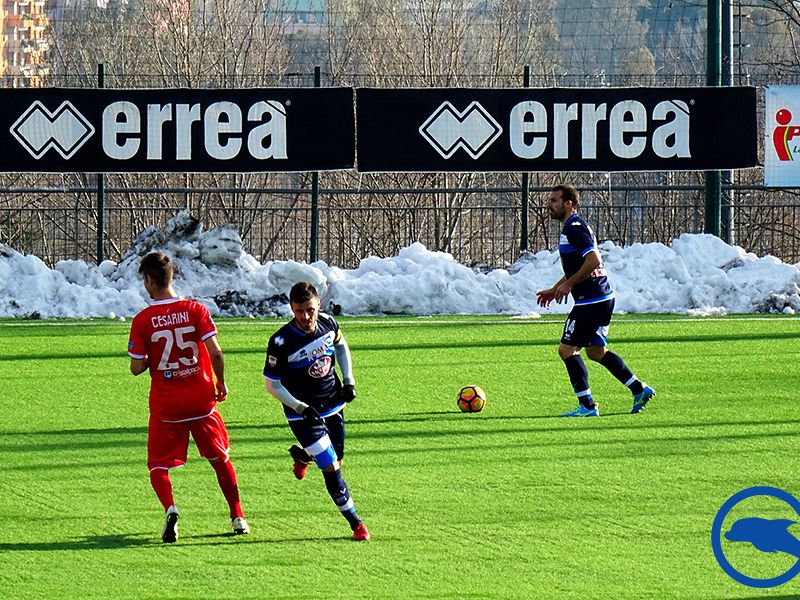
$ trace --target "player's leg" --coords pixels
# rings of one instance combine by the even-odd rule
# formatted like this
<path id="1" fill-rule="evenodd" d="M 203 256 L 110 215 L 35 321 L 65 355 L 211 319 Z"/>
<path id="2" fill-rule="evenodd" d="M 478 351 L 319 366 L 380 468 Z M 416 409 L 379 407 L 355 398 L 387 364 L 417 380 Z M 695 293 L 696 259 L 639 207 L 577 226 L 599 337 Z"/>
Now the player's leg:
<path id="1" fill-rule="evenodd" d="M 585 327 L 585 316 L 579 307 L 574 307 L 566 319 L 558 351 L 560 357 L 564 363 L 574 392 L 580 404 L 573 410 L 561 415 L 570 417 L 599 416 L 599 409 L 593 399 L 589 385 L 588 371 L 580 353 L 581 346 L 580 341 L 585 336 L 583 331 Z"/>
<path id="2" fill-rule="evenodd" d="M 344 410 L 325 418 L 324 420 L 332 446 L 336 455 L 337 461 L 340 467 L 342 467 L 345 449 L 345 425 Z"/>
<path id="3" fill-rule="evenodd" d="M 169 474 L 169 469 L 180 466 L 185 465 L 188 446 L 188 429 L 182 424 L 165 423 L 151 416 L 148 431 L 148 467 L 150 474 L 150 483 L 165 511 L 165 521 L 162 531 L 162 540 L 167 543 L 175 542 L 178 537 L 178 528 L 177 523 L 179 515 L 178 509 L 174 502 L 172 483 Z"/>
<path id="4" fill-rule="evenodd" d="M 339 413 L 326 418 L 323 422 L 316 424 L 300 421 L 290 421 L 290 426 L 296 437 L 307 453 L 311 455 L 322 472 L 327 490 L 333 501 L 343 516 L 349 523 L 353 532 L 353 539 L 359 541 L 370 539 L 370 535 L 366 527 L 356 513 L 350 491 L 341 473 L 340 463 L 344 450 L 344 417 Z"/>
<path id="5" fill-rule="evenodd" d="M 301 480 L 305 478 L 308 466 L 313 461 L 313 457 L 308 454 L 303 448 L 295 444 L 289 447 L 289 453 L 293 460 L 293 472 L 296 479 Z"/>
<path id="6" fill-rule="evenodd" d="M 165 511 L 174 505 L 174 501 L 173 490 L 171 480 L 167 468 L 158 468 L 150 469 L 150 479 L 151 485 L 157 496 Z"/>
<path id="7" fill-rule="evenodd" d="M 216 473 L 218 484 L 229 507 L 229 512 L 234 532 L 238 534 L 248 534 L 250 530 L 243 513 L 241 505 L 236 472 L 229 458 L 229 441 L 226 426 L 220 414 L 216 411 L 207 417 L 190 422 L 191 431 L 200 455 L 207 459 Z"/>
<path id="8" fill-rule="evenodd" d="M 654 390 L 638 379 L 620 356 L 607 348 L 607 337 L 615 300 L 611 300 L 597 305 L 596 309 L 599 327 L 595 335 L 586 348 L 587 356 L 592 360 L 602 365 L 617 379 L 631 391 L 634 399 L 633 412 L 639 412 L 655 394 Z"/>

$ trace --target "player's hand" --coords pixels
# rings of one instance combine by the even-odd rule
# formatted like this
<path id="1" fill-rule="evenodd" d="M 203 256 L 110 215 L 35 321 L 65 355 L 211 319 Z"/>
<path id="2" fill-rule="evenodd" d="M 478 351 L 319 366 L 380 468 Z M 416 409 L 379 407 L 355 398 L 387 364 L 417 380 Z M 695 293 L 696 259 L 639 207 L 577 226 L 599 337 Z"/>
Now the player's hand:
<path id="1" fill-rule="evenodd" d="M 302 412 L 301 415 L 305 421 L 310 423 L 314 423 L 322 421 L 321 416 L 315 408 L 311 406 L 307 406 Z"/>
<path id="2" fill-rule="evenodd" d="M 572 284 L 567 281 L 565 281 L 556 286 L 555 291 L 554 297 L 557 303 L 565 302 L 572 289 Z"/>
<path id="3" fill-rule="evenodd" d="M 216 382 L 216 391 L 215 398 L 217 402 L 222 402 L 226 400 L 228 395 L 228 390 L 227 385 L 223 382 Z"/>
<path id="4" fill-rule="evenodd" d="M 549 288 L 551 289 L 537 291 L 536 295 L 537 297 L 537 303 L 539 306 L 546 307 L 553 301 L 554 297 L 554 293 L 553 288 Z"/>
<path id="5" fill-rule="evenodd" d="M 341 398 L 343 401 L 348 403 L 355 399 L 356 395 L 354 385 L 350 384 L 344 384 L 342 388 L 341 394 Z"/>

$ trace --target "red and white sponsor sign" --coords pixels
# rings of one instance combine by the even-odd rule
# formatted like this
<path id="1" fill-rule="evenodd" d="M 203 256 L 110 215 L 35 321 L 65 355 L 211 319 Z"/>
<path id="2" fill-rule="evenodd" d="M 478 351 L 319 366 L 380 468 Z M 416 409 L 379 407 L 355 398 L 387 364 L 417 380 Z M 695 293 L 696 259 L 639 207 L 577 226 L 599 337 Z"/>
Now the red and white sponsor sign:
<path id="1" fill-rule="evenodd" d="M 767 86 L 766 93 L 765 147 L 764 170 L 766 187 L 800 187 L 800 86 Z"/>

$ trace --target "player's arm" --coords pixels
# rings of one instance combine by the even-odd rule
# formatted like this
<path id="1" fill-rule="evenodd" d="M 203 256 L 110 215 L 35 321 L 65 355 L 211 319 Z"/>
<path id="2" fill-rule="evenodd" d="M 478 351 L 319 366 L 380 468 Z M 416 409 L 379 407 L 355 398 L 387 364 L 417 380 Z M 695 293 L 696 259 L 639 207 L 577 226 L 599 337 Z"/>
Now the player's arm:
<path id="1" fill-rule="evenodd" d="M 128 355 L 130 358 L 130 370 L 133 375 L 137 376 L 145 371 L 149 368 L 149 363 L 144 336 L 142 332 L 141 320 L 138 315 L 133 319 L 128 344 Z"/>
<path id="2" fill-rule="evenodd" d="M 133 375 L 136 376 L 142 373 L 147 370 L 149 366 L 147 357 L 142 358 L 131 358 L 130 363 L 130 370 Z"/>
<path id="3" fill-rule="evenodd" d="M 224 359 L 222 350 L 218 342 L 216 335 L 212 335 L 204 340 L 205 345 L 209 353 L 212 369 L 214 373 L 216 381 L 216 398 L 218 402 L 222 402 L 227 398 L 228 392 L 224 376 Z"/>
<path id="4" fill-rule="evenodd" d="M 591 249 L 584 257 L 584 261 L 579 270 L 570 277 L 565 279 L 556 286 L 555 295 L 555 300 L 560 303 L 565 298 L 569 295 L 574 286 L 587 279 L 594 270 L 599 267 L 602 261 L 599 253 L 597 249 Z"/>
<path id="5" fill-rule="evenodd" d="M 334 342 L 334 351 L 336 359 L 342 374 L 342 380 L 343 384 L 342 393 L 342 400 L 349 402 L 355 398 L 355 382 L 352 369 L 352 359 L 349 346 L 340 330 Z"/>
<path id="6" fill-rule="evenodd" d="M 265 375 L 265 386 L 268 392 L 283 404 L 288 407 L 308 421 L 320 420 L 320 416 L 316 409 L 294 397 L 279 379 L 274 379 Z"/>
<path id="7" fill-rule="evenodd" d="M 266 361 L 263 372 L 266 390 L 283 404 L 298 414 L 303 416 L 306 420 L 313 421 L 320 419 L 318 412 L 312 407 L 295 397 L 283 384 L 281 380 L 285 359 L 280 347 L 283 343 L 276 343 L 273 336 L 268 344 Z"/>
<path id="8" fill-rule="evenodd" d="M 275 379 L 265 376 L 264 380 L 267 391 L 273 396 L 286 406 L 290 408 L 299 414 L 301 414 L 304 409 L 309 406 L 293 396 L 279 379 Z"/>
<path id="9" fill-rule="evenodd" d="M 334 342 L 334 350 L 336 359 L 342 374 L 343 383 L 346 385 L 354 385 L 355 382 L 352 370 L 352 359 L 348 343 L 340 331 L 338 338 Z"/>

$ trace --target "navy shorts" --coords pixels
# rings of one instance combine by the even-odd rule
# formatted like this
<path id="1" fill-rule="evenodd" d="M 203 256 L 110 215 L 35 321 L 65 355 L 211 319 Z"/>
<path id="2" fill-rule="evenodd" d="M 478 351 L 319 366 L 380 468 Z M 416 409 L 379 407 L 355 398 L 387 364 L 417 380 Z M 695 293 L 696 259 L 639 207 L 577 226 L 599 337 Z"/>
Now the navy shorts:
<path id="1" fill-rule="evenodd" d="M 313 444 L 318 441 L 326 435 L 328 435 L 338 460 L 342 460 L 344 455 L 344 439 L 345 435 L 344 418 L 344 411 L 342 410 L 323 419 L 322 422 L 311 424 L 304 420 L 297 420 L 289 421 L 290 427 L 299 443 L 305 448 Z"/>
<path id="2" fill-rule="evenodd" d="M 608 331 L 614 307 L 616 301 L 612 298 L 605 301 L 593 304 L 577 305 L 573 307 L 565 322 L 561 340 L 563 344 L 582 348 L 590 346 L 606 346 Z"/>

